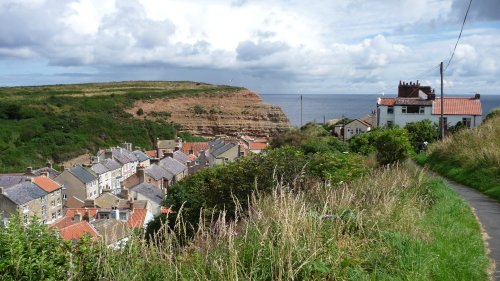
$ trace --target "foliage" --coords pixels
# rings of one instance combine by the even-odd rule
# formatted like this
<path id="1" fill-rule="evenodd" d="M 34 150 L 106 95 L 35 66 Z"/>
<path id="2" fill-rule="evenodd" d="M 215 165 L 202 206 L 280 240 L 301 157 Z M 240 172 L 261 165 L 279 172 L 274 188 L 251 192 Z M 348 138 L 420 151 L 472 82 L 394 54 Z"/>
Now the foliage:
<path id="1" fill-rule="evenodd" d="M 412 148 L 406 130 L 399 128 L 391 128 L 393 129 L 382 130 L 378 132 L 380 132 L 375 140 L 374 144 L 377 150 L 377 160 L 381 165 L 385 165 L 403 161 L 407 159 L 412 152 Z"/>
<path id="2" fill-rule="evenodd" d="M 356 135 L 350 140 L 350 147 L 351 151 L 365 155 L 376 153 L 377 162 L 381 165 L 385 165 L 404 160 L 413 153 L 413 152 L 406 129 L 396 127 L 389 128 L 377 129 L 365 134 Z"/>
<path id="3" fill-rule="evenodd" d="M 496 108 L 492 110 L 486 115 L 486 116 L 485 120 L 489 120 L 495 117 L 500 116 L 500 108 Z"/>
<path id="4" fill-rule="evenodd" d="M 430 146 L 426 155 L 419 157 L 421 163 L 428 164 L 431 168 L 448 177 L 462 183 L 475 188 L 492 197 L 500 201 L 500 115 L 495 115 L 485 120 L 481 126 L 473 129 L 463 129 Z"/>
<path id="5" fill-rule="evenodd" d="M 129 82 L 29 87 L 0 87 L 0 167 L 0 173 L 24 171 L 27 166 L 42 167 L 48 158 L 56 162 L 64 161 L 88 152 L 94 153 L 99 147 L 114 146 L 125 141 L 147 149 L 152 148 L 157 138 L 173 138 L 181 128 L 178 124 L 162 120 L 138 119 L 125 111 L 138 100 L 151 101 L 159 98 L 201 94 L 219 95 L 239 89 L 234 87 L 191 83 L 193 82 L 164 82 L 147 81 L 143 82 Z M 167 117 L 167 112 L 161 112 L 161 117 Z"/>
<path id="6" fill-rule="evenodd" d="M 408 133 L 409 139 L 415 150 L 418 152 L 422 146 L 422 143 L 426 142 L 431 143 L 438 139 L 438 132 L 439 128 L 437 124 L 432 122 L 428 118 L 420 121 L 408 123 L 405 127 Z"/>
<path id="7" fill-rule="evenodd" d="M 284 133 L 274 136 L 271 141 L 270 146 L 276 148 L 281 147 L 287 145 L 298 147 L 310 141 L 317 141 L 317 137 L 326 137 L 330 134 L 322 126 L 315 123 L 308 123 L 299 129 L 294 128 Z"/>
<path id="8" fill-rule="evenodd" d="M 361 177 L 367 173 L 367 169 L 363 162 L 364 159 L 359 155 L 343 153 L 331 154 L 333 153 L 316 153 L 310 157 L 309 169 L 312 174 L 332 183 L 336 184 L 350 181 L 353 179 Z"/>
<path id="9" fill-rule="evenodd" d="M 136 113 L 136 114 L 140 116 L 144 115 L 144 110 L 141 108 L 139 108 Z"/>
<path id="10" fill-rule="evenodd" d="M 198 105 L 193 106 L 193 112 L 198 115 L 204 114 L 208 112 L 202 107 L 203 106 L 196 104 Z"/>

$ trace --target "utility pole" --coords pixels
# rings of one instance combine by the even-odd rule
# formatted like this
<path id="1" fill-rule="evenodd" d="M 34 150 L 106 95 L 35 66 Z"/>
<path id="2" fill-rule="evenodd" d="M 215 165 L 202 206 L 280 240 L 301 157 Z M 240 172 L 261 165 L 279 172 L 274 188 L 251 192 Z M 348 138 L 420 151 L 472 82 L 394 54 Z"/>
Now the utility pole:
<path id="1" fill-rule="evenodd" d="M 301 128 L 303 125 L 303 98 L 301 94 L 300 98 L 301 104 L 301 114 L 300 112 L 301 120 Z"/>
<path id="2" fill-rule="evenodd" d="M 440 135 L 441 139 L 444 139 L 445 132 L 444 131 L 444 125 L 445 127 L 444 120 L 444 105 L 443 86 L 443 62 L 441 62 L 440 65 L 441 86 L 441 107 L 440 126 Z"/>

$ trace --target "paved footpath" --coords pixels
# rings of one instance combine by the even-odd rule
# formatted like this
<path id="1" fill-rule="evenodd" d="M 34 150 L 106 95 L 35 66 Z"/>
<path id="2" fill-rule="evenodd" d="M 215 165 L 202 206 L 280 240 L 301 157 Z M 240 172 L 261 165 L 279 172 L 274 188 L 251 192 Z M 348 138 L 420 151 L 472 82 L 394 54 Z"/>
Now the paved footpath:
<path id="1" fill-rule="evenodd" d="M 490 238 L 487 240 L 490 251 L 490 258 L 494 260 L 496 265 L 494 276 L 495 280 L 500 281 L 500 204 L 495 200 L 490 198 L 476 190 L 466 186 L 457 183 L 448 179 L 443 178 L 448 184 L 451 187 L 461 195 L 470 205 L 475 211 L 484 229 Z"/>

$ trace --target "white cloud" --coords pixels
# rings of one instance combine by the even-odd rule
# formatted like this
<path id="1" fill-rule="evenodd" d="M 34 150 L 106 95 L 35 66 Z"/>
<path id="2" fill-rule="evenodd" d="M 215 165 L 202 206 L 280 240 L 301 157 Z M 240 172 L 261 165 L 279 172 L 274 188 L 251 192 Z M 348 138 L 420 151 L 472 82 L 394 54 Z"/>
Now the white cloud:
<path id="1" fill-rule="evenodd" d="M 147 75 L 147 67 L 151 68 L 151 77 L 158 71 L 169 69 L 196 77 L 203 77 L 208 82 L 222 81 L 217 75 L 230 76 L 239 73 L 240 80 L 248 79 L 248 87 L 256 86 L 273 89 L 278 85 L 292 88 L 298 85 L 328 92 L 332 87 L 357 91 L 380 91 L 380 87 L 396 85 L 398 81 L 412 79 L 412 75 L 430 67 L 449 55 L 460 26 L 453 19 L 461 10 L 459 0 L 379 0 L 371 1 L 349 0 L 322 2 L 278 0 L 268 1 L 216 0 L 212 1 L 178 0 L 75 0 L 62 2 L 55 0 L 4 0 L 0 5 L 0 66 L 3 58 L 14 59 L 46 59 L 50 65 L 69 67 L 91 67 L 119 81 L 123 74 L 122 67 L 140 67 L 142 74 Z M 499 25 L 480 26 L 480 17 L 473 16 L 474 29 L 467 29 L 449 70 L 450 80 L 474 80 L 473 84 L 484 82 L 499 74 Z M 472 3 L 480 10 L 497 8 L 492 1 Z M 431 77 L 415 77 L 431 81 L 436 80 Z M 437 21 L 447 20 L 437 29 Z M 486 20 L 494 20 L 495 16 L 488 16 Z"/>

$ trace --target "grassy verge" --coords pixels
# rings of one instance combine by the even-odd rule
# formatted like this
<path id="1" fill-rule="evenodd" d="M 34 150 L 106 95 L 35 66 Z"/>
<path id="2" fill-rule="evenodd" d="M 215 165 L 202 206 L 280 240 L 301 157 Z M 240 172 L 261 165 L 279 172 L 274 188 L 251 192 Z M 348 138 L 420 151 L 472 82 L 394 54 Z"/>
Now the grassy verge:
<path id="1" fill-rule="evenodd" d="M 201 225 L 194 240 L 184 248 L 178 248 L 178 236 L 183 233 L 183 221 L 179 220 L 174 230 L 165 229 L 165 239 L 155 245 L 148 245 L 141 240 L 133 240 L 128 248 L 119 251 L 107 250 L 101 252 L 93 272 L 100 278 L 119 280 L 140 280 L 163 279 L 174 280 L 360 280 L 488 280 L 486 271 L 488 264 L 479 227 L 469 207 L 450 189 L 442 181 L 426 178 L 421 171 L 410 171 L 400 167 L 376 172 L 352 184 L 334 188 L 318 185 L 305 192 L 292 192 L 286 187 L 278 186 L 271 195 L 255 196 L 250 200 L 249 213 L 237 212 L 236 221 L 228 222 L 222 217 L 210 226 Z"/>
<path id="2" fill-rule="evenodd" d="M 416 160 L 422 165 L 426 164 L 433 170 L 449 178 L 466 185 L 472 187 L 497 200 L 500 201 L 500 115 L 494 115 L 486 120 L 481 126 L 471 130 L 466 129 L 458 132 L 446 138 L 442 141 L 433 144 L 429 147 L 429 151 L 425 154 L 417 155 Z"/>

